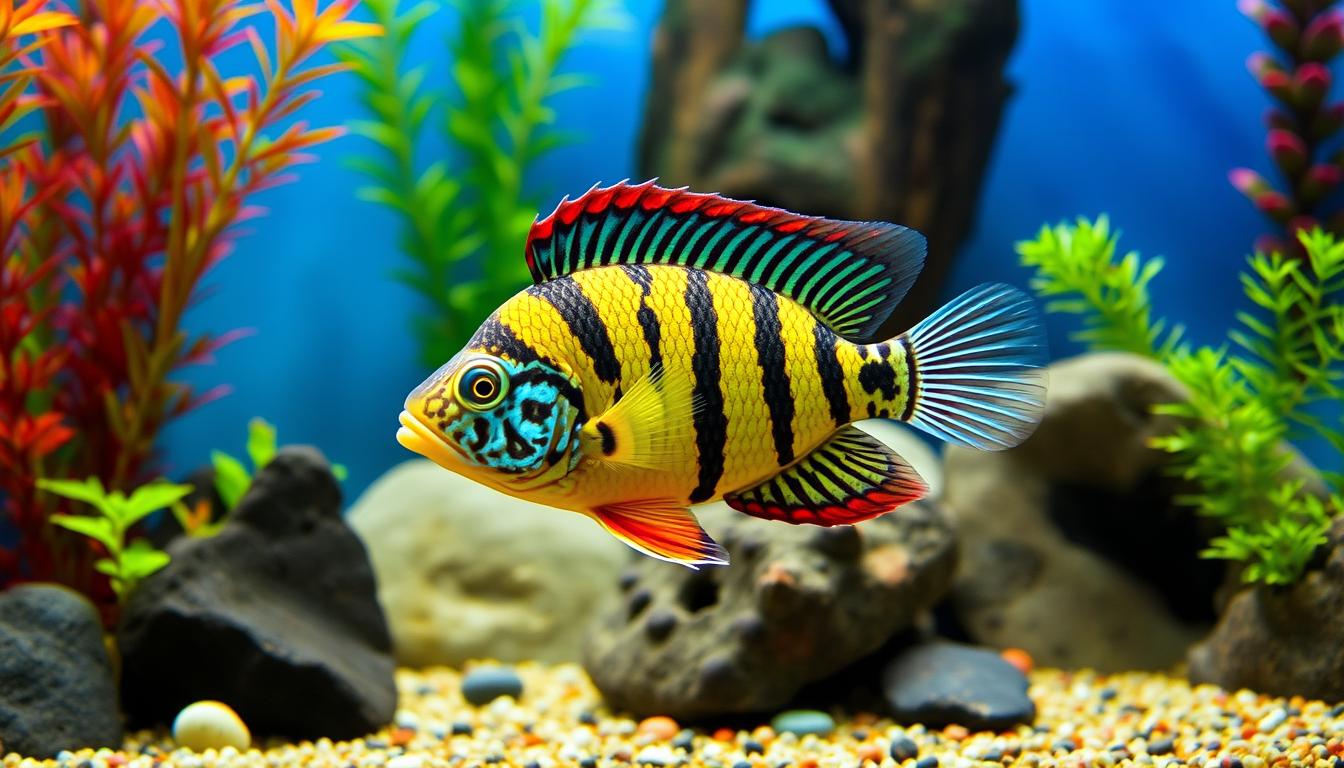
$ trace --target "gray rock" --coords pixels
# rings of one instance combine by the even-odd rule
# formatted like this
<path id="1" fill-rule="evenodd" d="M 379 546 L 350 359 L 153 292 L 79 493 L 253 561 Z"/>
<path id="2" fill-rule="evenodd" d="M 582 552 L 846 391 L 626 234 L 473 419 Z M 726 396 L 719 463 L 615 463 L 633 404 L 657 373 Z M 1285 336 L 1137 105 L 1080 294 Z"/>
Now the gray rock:
<path id="1" fill-rule="evenodd" d="M 77 593 L 56 585 L 28 584 L 0 593 L 0 755 L 10 752 L 33 758 L 53 758 L 59 751 L 119 746 L 123 735 L 115 682 L 103 639 L 102 627 L 95 607 Z"/>
<path id="2" fill-rule="evenodd" d="M 390 638 L 376 596 L 374 577 L 363 544 L 341 517 L 340 491 L 324 458 L 314 448 L 284 447 L 262 471 L 217 536 L 178 540 L 169 548 L 172 563 L 143 582 L 127 603 L 118 633 L 123 660 L 122 697 L 128 715 L 136 724 L 167 723 L 187 704 L 208 698 L 230 705 L 256 734 L 307 738 L 356 738 L 391 721 L 397 701 Z"/>
<path id="3" fill-rule="evenodd" d="M 1169 456 L 1149 446 L 1152 438 L 1174 428 L 1172 419 L 1151 414 L 1153 404 L 1182 400 L 1185 392 L 1158 363 L 1126 354 L 1093 354 L 1059 362 L 1049 367 L 1050 393 L 1042 421 L 1034 435 L 1016 449 L 994 453 L 951 447 L 945 453 L 944 502 L 958 529 L 962 556 L 949 607 L 975 643 L 996 647 L 1021 647 L 1044 666 L 1090 666 L 1104 671 L 1169 668 L 1213 621 L 1213 596 L 1224 575 L 1222 565 L 1197 557 L 1215 530 L 1173 497 L 1185 489 L 1167 472 Z"/>
<path id="4" fill-rule="evenodd" d="M 1289 587 L 1245 587 L 1233 597 L 1210 636 L 1190 651 L 1189 674 L 1193 681 L 1214 683 L 1230 690 L 1247 688 L 1270 695 L 1293 696 L 1344 702 L 1344 517 L 1334 522 L 1329 550 L 1321 567 L 1309 571 L 1298 583 Z"/>
<path id="5" fill-rule="evenodd" d="M 1019 724 L 1029 724 L 1035 719 L 1035 705 L 1028 695 L 1029 681 L 1019 670 L 992 651 L 946 642 L 934 642 L 911 647 L 892 660 L 883 673 L 884 694 L 897 721 L 939 727 L 955 723 L 973 730 L 1003 730 Z"/>
<path id="6" fill-rule="evenodd" d="M 350 524 L 365 542 L 377 576 L 380 600 L 386 610 L 398 662 L 409 666 L 460 665 L 472 659 L 570 661 L 579 659 L 582 637 L 597 605 L 616 592 L 617 574 L 630 557 L 629 549 L 581 515 L 509 497 L 419 458 L 399 465 L 374 483 L 349 511 Z"/>
<path id="7" fill-rule="evenodd" d="M 707 531 L 728 550 L 732 565 L 695 571 L 647 558 L 638 561 L 622 580 L 623 598 L 609 606 L 589 635 L 584 660 L 589 673 L 612 707 L 641 715 L 661 714 L 683 719 L 772 710 L 787 704 L 805 685 L 823 679 L 878 649 L 895 634 L 910 627 L 920 612 L 935 603 L 948 587 L 955 562 L 955 544 L 944 516 L 930 503 L 915 503 L 857 526 L 827 528 L 762 521 L 717 505 L 696 510 Z"/>

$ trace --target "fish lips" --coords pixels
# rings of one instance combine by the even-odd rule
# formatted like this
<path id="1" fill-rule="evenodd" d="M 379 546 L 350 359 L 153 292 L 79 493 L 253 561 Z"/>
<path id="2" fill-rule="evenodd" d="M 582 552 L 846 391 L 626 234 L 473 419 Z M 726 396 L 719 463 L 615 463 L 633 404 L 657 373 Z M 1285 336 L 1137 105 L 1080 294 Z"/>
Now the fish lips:
<path id="1" fill-rule="evenodd" d="M 399 416 L 400 427 L 396 435 L 398 441 L 402 446 L 431 460 L 445 469 L 460 472 L 469 461 L 467 456 L 453 443 L 444 439 L 429 426 L 404 409 Z"/>

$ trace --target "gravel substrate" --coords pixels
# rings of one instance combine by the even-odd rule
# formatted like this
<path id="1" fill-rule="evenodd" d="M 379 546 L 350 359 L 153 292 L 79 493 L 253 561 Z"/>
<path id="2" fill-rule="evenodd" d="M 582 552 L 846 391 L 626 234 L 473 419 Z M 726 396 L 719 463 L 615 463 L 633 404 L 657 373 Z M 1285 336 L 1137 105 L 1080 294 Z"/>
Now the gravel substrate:
<path id="1" fill-rule="evenodd" d="M 829 736 L 777 734 L 765 724 L 752 730 L 687 731 L 661 717 L 645 724 L 608 713 L 579 667 L 523 665 L 517 669 L 526 685 L 519 704 L 505 697 L 480 707 L 467 704 L 460 692 L 461 674 L 450 670 L 400 671 L 397 678 L 403 700 L 394 725 L 366 739 L 347 742 L 272 743 L 241 753 L 231 748 L 198 754 L 174 747 L 166 733 L 143 732 L 130 737 L 123 751 L 65 753 L 45 763 L 11 754 L 3 759 L 4 768 L 58 765 L 64 768 L 263 768 L 303 765 L 321 768 L 485 768 L 494 764 L 530 768 L 704 765 L 709 768 L 826 768 L 872 764 L 908 768 L 965 768 L 988 765 L 1083 767 L 1129 765 L 1265 768 L 1272 766 L 1344 767 L 1344 705 L 1225 692 L 1210 686 L 1192 687 L 1183 680 L 1154 674 L 1102 675 L 1041 670 L 1031 673 L 1031 693 L 1039 712 L 1036 725 L 1002 733 L 970 733 L 956 725 L 933 731 L 862 713 L 836 717 L 836 730 Z"/>

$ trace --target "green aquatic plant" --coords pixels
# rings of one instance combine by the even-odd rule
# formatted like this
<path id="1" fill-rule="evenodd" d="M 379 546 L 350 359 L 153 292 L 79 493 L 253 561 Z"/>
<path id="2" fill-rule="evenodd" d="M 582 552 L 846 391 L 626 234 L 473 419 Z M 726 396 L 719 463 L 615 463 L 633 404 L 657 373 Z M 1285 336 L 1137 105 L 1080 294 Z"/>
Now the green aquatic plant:
<path id="1" fill-rule="evenodd" d="M 70 480 L 39 479 L 36 484 L 43 490 L 68 499 L 85 503 L 97 514 L 90 515 L 55 514 L 49 519 L 53 524 L 82 535 L 100 544 L 107 554 L 93 562 L 97 571 L 108 576 L 119 603 L 124 604 L 129 594 L 140 581 L 167 565 L 170 560 L 170 556 L 141 538 L 126 541 L 131 529 L 148 515 L 176 504 L 193 490 L 191 486 L 158 481 L 138 487 L 128 496 L 119 491 L 107 491 L 96 476 L 81 481 Z"/>
<path id="2" fill-rule="evenodd" d="M 365 0 L 387 35 L 345 46 L 338 54 L 360 78 L 363 88 L 361 99 L 371 118 L 350 123 L 351 131 L 372 140 L 382 150 L 377 158 L 352 158 L 352 164 L 372 181 L 358 192 L 363 199 L 392 208 L 402 220 L 400 247 L 412 263 L 393 274 L 425 299 L 431 310 L 414 321 L 423 361 L 436 366 L 453 354 L 489 311 L 530 281 L 528 271 L 520 255 L 538 204 L 524 184 L 528 170 L 546 153 L 574 139 L 555 130 L 556 114 L 549 104 L 553 96 L 587 82 L 583 76 L 560 71 L 564 58 L 584 30 L 620 24 L 613 0 L 540 0 L 539 30 L 530 32 L 517 17 L 526 4 L 510 0 L 456 0 L 459 25 L 448 46 L 451 87 L 441 92 L 425 86 L 427 65 L 408 65 L 406 52 L 412 38 L 439 7 L 423 1 L 404 11 L 397 0 Z M 450 158 L 424 163 L 425 124 L 438 115 L 452 152 Z"/>
<path id="3" fill-rule="evenodd" d="M 1133 251 L 1116 260 L 1117 239 L 1104 218 L 1043 228 L 1035 239 L 1017 244 L 1022 263 L 1037 270 L 1032 284 L 1048 301 L 1047 310 L 1080 315 L 1085 329 L 1074 337 L 1097 349 L 1124 350 L 1160 361 L 1189 392 L 1188 401 L 1157 406 L 1157 412 L 1180 418 L 1176 431 L 1155 440 L 1155 446 L 1175 455 L 1177 470 L 1198 489 L 1181 500 L 1225 525 L 1227 533 L 1214 539 L 1203 556 L 1242 562 L 1245 581 L 1284 585 L 1298 580 L 1325 541 L 1332 519 L 1344 512 L 1344 473 L 1325 472 L 1326 498 L 1314 493 L 1288 471 L 1296 456 L 1283 448 L 1284 441 L 1321 439 L 1344 458 L 1344 424 L 1332 423 L 1319 412 L 1344 398 L 1344 244 L 1318 229 L 1299 233 L 1302 260 L 1276 252 L 1252 254 L 1240 281 L 1253 309 L 1237 313 L 1238 328 L 1229 333 L 1229 345 L 1196 347 L 1181 341 L 1181 331 L 1152 316 L 1146 287 L 1163 267 L 1160 259 L 1144 259 Z"/>
<path id="4" fill-rule="evenodd" d="M 261 418 L 253 418 L 248 425 L 248 433 L 245 449 L 252 466 L 251 470 L 240 460 L 222 451 L 216 450 L 211 453 L 215 489 L 227 510 L 233 510 L 250 486 L 256 473 L 272 461 L 277 451 L 277 431 L 273 425 Z M 340 464 L 332 464 L 331 471 L 337 480 L 344 481 L 348 475 L 346 467 Z M 179 511 L 179 523 L 184 521 Z"/>

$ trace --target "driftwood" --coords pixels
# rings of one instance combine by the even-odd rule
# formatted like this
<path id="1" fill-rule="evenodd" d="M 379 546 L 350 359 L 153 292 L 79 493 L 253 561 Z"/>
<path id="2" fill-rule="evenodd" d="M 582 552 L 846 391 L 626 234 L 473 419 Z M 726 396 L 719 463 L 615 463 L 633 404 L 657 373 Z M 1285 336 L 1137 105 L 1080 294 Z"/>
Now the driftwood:
<path id="1" fill-rule="evenodd" d="M 912 226 L 929 236 L 929 259 L 923 274 L 885 331 L 896 334 L 934 309 L 957 249 L 970 230 L 985 167 L 1010 88 L 1002 74 L 1018 30 L 1017 0 L 830 0 L 849 43 L 848 62 L 833 58 L 818 30 L 802 27 L 781 30 L 758 42 L 744 39 L 750 0 L 668 0 L 654 42 L 653 72 L 637 162 L 642 176 L 814 214 L 853 219 L 881 219 Z"/>

